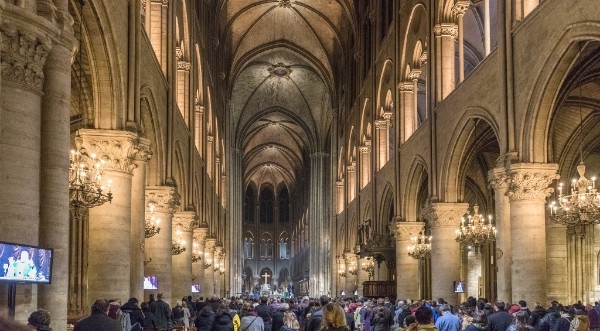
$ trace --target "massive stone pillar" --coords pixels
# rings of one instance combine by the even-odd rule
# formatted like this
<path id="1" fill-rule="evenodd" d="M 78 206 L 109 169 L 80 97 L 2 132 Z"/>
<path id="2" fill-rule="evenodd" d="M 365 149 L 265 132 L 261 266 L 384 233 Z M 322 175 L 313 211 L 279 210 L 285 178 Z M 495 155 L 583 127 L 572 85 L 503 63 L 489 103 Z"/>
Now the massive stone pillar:
<path id="1" fill-rule="evenodd" d="M 508 189 L 508 178 L 504 167 L 492 169 L 488 174 L 490 185 L 494 189 L 495 216 L 494 218 L 497 231 L 496 242 L 496 256 L 497 276 L 497 298 L 506 302 L 515 302 L 512 297 L 512 271 L 511 267 L 512 261 L 511 238 L 510 207 L 509 199 L 506 194 Z"/>
<path id="2" fill-rule="evenodd" d="M 215 238 L 210 237 L 205 240 L 204 253 L 204 275 L 201 290 L 201 294 L 206 298 L 211 296 L 215 294 L 214 273 L 213 267 L 215 262 L 214 259 L 214 253 L 216 242 Z"/>
<path id="3" fill-rule="evenodd" d="M 371 140 L 365 140 L 362 146 L 359 147 L 360 159 L 360 189 L 364 188 L 368 184 L 370 180 L 371 174 L 371 162 L 370 158 L 371 154 Z"/>
<path id="4" fill-rule="evenodd" d="M 243 235 L 242 222 L 243 214 L 242 210 L 244 193 L 243 188 L 242 161 L 242 150 L 237 148 L 231 148 L 229 167 L 230 179 L 228 183 L 229 195 L 228 215 L 229 219 L 226 229 L 227 232 L 224 245 L 228 247 L 229 257 L 227 260 L 229 263 L 229 288 L 232 295 L 241 293 L 242 286 L 243 248 L 242 249 Z"/>
<path id="5" fill-rule="evenodd" d="M 55 44 L 48 56 L 44 70 L 44 95 L 42 100 L 41 127 L 40 211 L 39 246 L 53 248 L 53 275 L 52 284 L 38 287 L 38 307 L 49 310 L 52 316 L 52 327 L 56 329 L 66 329 L 67 318 L 68 280 L 68 269 L 69 243 L 67 239 L 69 235 L 69 206 L 68 191 L 69 165 L 68 158 L 70 129 L 69 125 L 71 82 L 71 72 L 70 67 L 73 50 L 74 40 L 64 40 L 60 44 Z M 65 10 L 64 15 L 70 15 Z"/>
<path id="6" fill-rule="evenodd" d="M 206 224 L 200 224 L 200 226 L 193 229 L 193 242 L 192 246 L 195 251 L 193 252 L 196 257 L 196 261 L 193 261 L 192 266 L 192 283 L 195 285 L 200 285 L 200 291 L 202 291 L 202 281 L 204 277 L 204 245 L 206 237 L 208 232 L 208 228 Z"/>
<path id="7" fill-rule="evenodd" d="M 181 240 L 186 250 L 180 254 L 172 256 L 172 302 L 179 300 L 191 293 L 192 275 L 193 229 L 197 223 L 197 218 L 195 212 L 191 211 L 179 211 L 174 214 L 172 221 L 172 235 L 174 240 Z"/>
<path id="8" fill-rule="evenodd" d="M 213 272 L 214 282 L 214 292 L 218 297 L 223 297 L 222 288 L 222 282 L 221 280 L 222 276 L 220 273 L 221 268 L 220 265 L 223 252 L 223 246 L 219 241 L 215 246 L 213 261 L 213 268 L 214 274 Z"/>
<path id="9" fill-rule="evenodd" d="M 146 259 L 145 276 L 156 276 L 158 279 L 158 290 L 145 290 L 145 298 L 150 293 L 163 292 L 165 302 L 170 302 L 172 294 L 172 257 L 171 253 L 172 239 L 172 221 L 173 215 L 180 202 L 180 197 L 175 188 L 167 186 L 148 186 L 146 189 L 146 201 L 147 213 L 150 212 L 149 205 L 154 204 L 154 217 L 160 221 L 159 225 L 161 229 L 159 234 L 146 239 L 145 244 Z"/>
<path id="10" fill-rule="evenodd" d="M 459 243 L 455 240 L 456 236 L 455 231 L 459 226 L 461 218 L 468 210 L 468 204 L 464 203 L 433 203 L 422 210 L 421 213 L 425 219 L 429 220 L 431 226 L 432 246 L 431 260 L 432 280 L 432 296 L 435 298 L 442 298 L 453 305 L 459 304 L 457 294 L 453 290 L 453 282 L 460 279 L 460 272 L 461 264 Z"/>
<path id="11" fill-rule="evenodd" d="M 444 23 L 435 25 L 434 31 L 436 42 L 436 51 L 435 58 L 437 62 L 436 69 L 436 104 L 440 102 L 448 96 L 455 88 L 455 45 L 456 27 L 454 23 Z"/>
<path id="12" fill-rule="evenodd" d="M 346 268 L 346 273 L 345 284 L 344 288 L 346 292 L 347 297 L 353 297 L 353 292 L 357 289 L 358 277 L 358 259 L 356 253 L 346 252 L 345 251 L 344 256 Z"/>
<path id="13" fill-rule="evenodd" d="M 107 203 L 90 209 L 89 214 L 88 273 L 88 301 L 91 303 L 99 298 L 114 298 L 124 300 L 130 295 L 132 241 L 131 222 L 132 172 L 135 167 L 133 155 L 138 147 L 138 138 L 136 134 L 127 131 L 82 129 L 77 132 L 81 138 L 81 148 L 85 149 L 90 155 L 95 154 L 99 160 L 104 160 L 104 179 L 112 181 L 112 203 Z"/>
<path id="14" fill-rule="evenodd" d="M 406 82 L 402 82 L 398 84 L 398 88 L 400 100 L 399 104 L 400 106 L 399 112 L 401 117 L 400 138 L 399 144 L 403 143 L 413 134 L 417 127 L 418 123 L 418 117 L 416 107 L 416 93 L 415 86 L 411 80 Z"/>
<path id="15" fill-rule="evenodd" d="M 395 222 L 396 258 L 396 273 L 397 277 L 396 282 L 397 289 L 396 292 L 397 298 L 419 298 L 419 280 L 421 279 L 419 273 L 419 261 L 409 256 L 407 248 L 412 244 L 411 238 L 417 236 L 424 226 L 424 222 Z"/>
<path id="16" fill-rule="evenodd" d="M 329 215 L 326 202 L 327 197 L 326 185 L 327 163 L 328 154 L 324 153 L 315 153 L 310 156 L 311 161 L 310 176 L 310 183 L 309 220 L 310 224 L 309 228 L 311 241 L 310 242 L 311 247 L 309 260 L 310 278 L 309 295 L 312 297 L 317 297 L 331 291 L 331 265 L 329 228 L 330 224 Z"/>
<path id="17" fill-rule="evenodd" d="M 546 259 L 545 202 L 546 197 L 550 195 L 553 189 L 547 187 L 553 180 L 558 178 L 557 172 L 558 166 L 554 164 L 519 163 L 510 165 L 507 172 L 510 180 L 507 194 L 510 200 L 510 214 L 512 265 L 512 300 L 524 300 L 528 302 L 546 302 Z"/>
<path id="18" fill-rule="evenodd" d="M 132 236 L 131 245 L 131 272 L 130 283 L 131 285 L 130 296 L 142 300 L 144 297 L 143 282 L 144 278 L 144 263 L 145 257 L 144 253 L 145 239 L 145 191 L 147 162 L 150 157 L 150 141 L 143 138 L 138 138 L 138 148 L 135 154 L 132 155 L 136 166 L 133 170 L 131 201 L 131 232 Z"/>

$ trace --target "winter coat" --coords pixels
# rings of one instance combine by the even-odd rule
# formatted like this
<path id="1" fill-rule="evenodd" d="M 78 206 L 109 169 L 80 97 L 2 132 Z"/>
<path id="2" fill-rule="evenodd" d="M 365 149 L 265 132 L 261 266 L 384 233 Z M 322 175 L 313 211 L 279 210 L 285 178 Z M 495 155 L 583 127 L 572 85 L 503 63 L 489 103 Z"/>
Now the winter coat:
<path id="1" fill-rule="evenodd" d="M 247 315 L 241 318 L 240 331 L 264 331 L 264 323 L 262 318 L 258 316 L 254 315 Z"/>
<path id="2" fill-rule="evenodd" d="M 209 309 L 203 308 L 198 314 L 195 321 L 195 325 L 198 330 L 199 331 L 210 331 L 215 318 L 215 313 L 211 310 L 213 309 Z"/>
<path id="3" fill-rule="evenodd" d="M 229 313 L 225 312 L 220 312 L 215 315 L 215 318 L 212 324 L 212 326 L 211 331 L 233 331 L 234 327 L 233 326 L 233 319 L 231 315 Z"/>

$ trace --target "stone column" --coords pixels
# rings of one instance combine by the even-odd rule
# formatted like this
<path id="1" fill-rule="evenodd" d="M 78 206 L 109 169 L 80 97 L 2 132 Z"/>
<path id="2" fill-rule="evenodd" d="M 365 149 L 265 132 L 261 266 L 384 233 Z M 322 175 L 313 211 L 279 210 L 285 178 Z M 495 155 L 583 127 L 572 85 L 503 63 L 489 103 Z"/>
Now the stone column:
<path id="1" fill-rule="evenodd" d="M 189 86 L 189 80 L 191 65 L 191 63 L 183 60 L 183 52 L 180 47 L 176 47 L 177 73 L 177 104 L 185 123 L 189 128 L 190 124 L 190 109 Z"/>
<path id="2" fill-rule="evenodd" d="M 360 159 L 360 189 L 364 188 L 368 184 L 370 180 L 370 176 L 371 172 L 370 169 L 371 164 L 370 160 L 371 142 L 370 140 L 365 140 L 364 145 L 359 147 Z"/>
<path id="3" fill-rule="evenodd" d="M 345 208 L 344 187 L 344 180 L 340 180 L 336 182 L 336 210 L 337 214 L 341 213 L 344 209 Z"/>
<path id="4" fill-rule="evenodd" d="M 354 291 L 357 289 L 358 275 L 358 262 L 357 255 L 353 253 L 349 252 L 344 252 L 344 256 L 346 267 L 346 271 L 345 286 L 344 288 L 348 297 L 353 296 Z"/>
<path id="5" fill-rule="evenodd" d="M 192 263 L 192 274 L 193 284 L 198 284 L 202 286 L 202 280 L 204 277 L 204 246 L 206 237 L 208 232 L 208 228 L 206 224 L 202 224 L 198 227 L 193 229 L 193 238 L 194 242 L 193 245 L 196 245 L 197 254 L 199 255 L 200 259 Z M 200 292 L 202 294 L 202 288 Z"/>
<path id="6" fill-rule="evenodd" d="M 431 259 L 432 281 L 432 298 L 442 298 L 454 305 L 458 304 L 458 298 L 453 289 L 453 282 L 459 280 L 461 267 L 460 250 L 459 243 L 455 240 L 456 236 L 455 231 L 459 226 L 461 218 L 468 210 L 468 203 L 432 203 L 421 211 L 422 216 L 430 222 L 432 239 L 431 242 L 432 248 Z"/>
<path id="7" fill-rule="evenodd" d="M 375 124 L 377 135 L 377 149 L 375 154 L 377 155 L 377 170 L 379 170 L 384 166 L 387 161 L 387 135 L 386 137 L 387 129 L 387 122 L 384 120 L 375 120 Z"/>
<path id="8" fill-rule="evenodd" d="M 408 82 L 402 82 L 398 84 L 398 88 L 400 100 L 400 109 L 399 113 L 401 117 L 401 123 L 402 123 L 400 135 L 401 141 L 397 142 L 400 144 L 405 142 L 414 132 L 418 123 L 418 118 L 417 111 L 415 107 L 416 90 L 412 81 Z"/>
<path id="9" fill-rule="evenodd" d="M 206 136 L 207 141 L 206 144 L 206 172 L 212 180 L 213 178 L 214 180 L 213 168 L 214 157 L 213 159 L 214 152 L 213 145 L 214 141 L 214 137 L 210 134 Z"/>
<path id="10" fill-rule="evenodd" d="M 149 204 L 155 204 L 154 214 L 155 218 L 159 219 L 160 233 L 150 238 L 147 238 L 145 243 L 146 257 L 145 275 L 158 277 L 158 290 L 145 290 L 145 297 L 150 293 L 163 292 L 165 302 L 170 302 L 172 294 L 172 257 L 171 253 L 172 239 L 172 221 L 173 215 L 180 203 L 180 197 L 175 188 L 167 186 L 148 186 L 146 189 L 146 212 L 150 213 Z"/>
<path id="11" fill-rule="evenodd" d="M 464 80 L 464 32 L 463 19 L 464 15 L 469 8 L 470 2 L 468 1 L 458 0 L 452 10 L 453 14 L 457 16 L 458 26 L 458 31 L 459 65 L 459 83 Z"/>
<path id="12" fill-rule="evenodd" d="M 147 4 L 146 19 L 146 27 L 150 41 L 156 54 L 158 60 L 164 73 L 166 72 L 167 66 L 167 38 L 168 4 L 169 0 L 145 0 L 150 2 L 149 7 Z"/>
<path id="13" fill-rule="evenodd" d="M 142 301 L 144 297 L 143 285 L 145 252 L 145 194 L 146 174 L 147 162 L 150 157 L 150 141 L 143 138 L 138 138 L 138 150 L 132 155 L 136 166 L 133 170 L 131 201 L 131 231 L 132 235 L 131 246 L 131 272 L 130 283 L 131 285 L 130 296 Z"/>
<path id="14" fill-rule="evenodd" d="M 172 221 L 172 236 L 174 240 L 179 240 L 180 237 L 186 250 L 179 255 L 172 255 L 172 302 L 179 300 L 185 296 L 187 297 L 191 292 L 192 278 L 192 263 L 193 229 L 197 223 L 197 217 L 194 211 L 179 211 L 174 214 Z"/>
<path id="15" fill-rule="evenodd" d="M 213 269 L 215 261 L 214 260 L 214 251 L 216 242 L 215 238 L 210 237 L 205 240 L 204 253 L 204 275 L 201 289 L 201 293 L 205 298 L 213 295 L 216 293 L 214 287 L 214 269 Z"/>
<path id="16" fill-rule="evenodd" d="M 314 153 L 310 155 L 311 162 L 310 171 L 310 181 L 309 188 L 311 193 L 309 204 L 309 224 L 310 238 L 316 239 L 310 241 L 309 262 L 310 277 L 311 281 L 309 291 L 310 297 L 317 297 L 331 290 L 331 273 L 332 269 L 331 265 L 329 227 L 329 215 L 326 205 L 327 194 L 326 186 L 327 162 L 328 154 L 322 153 Z"/>
<path id="17" fill-rule="evenodd" d="M 496 252 L 497 282 L 497 298 L 506 302 L 515 302 L 512 297 L 512 271 L 511 266 L 512 262 L 511 239 L 510 206 L 509 199 L 506 194 L 508 189 L 508 178 L 504 167 L 491 169 L 488 173 L 489 183 L 494 192 L 495 212 L 494 218 L 497 231 L 496 240 Z"/>
<path id="18" fill-rule="evenodd" d="M 228 163 L 230 178 L 227 184 L 230 204 L 228 205 L 227 214 L 229 218 L 228 222 L 229 224 L 226 228 L 227 233 L 224 245 L 230 253 L 228 260 L 229 264 L 229 288 L 232 295 L 236 294 L 241 292 L 242 285 L 243 249 L 242 245 L 243 241 L 243 231 L 242 224 L 243 212 L 242 208 L 244 199 L 242 167 L 242 150 L 234 147 L 230 148 L 230 162 Z"/>
<path id="19" fill-rule="evenodd" d="M 218 242 L 215 246 L 213 261 L 213 266 L 212 270 L 214 271 L 213 275 L 214 279 L 214 293 L 220 297 L 223 297 L 222 289 L 222 285 L 220 272 L 220 268 L 221 258 L 223 251 L 223 247 L 222 243 Z"/>
<path id="20" fill-rule="evenodd" d="M 491 51 L 491 31 L 490 10 L 490 0 L 484 0 L 484 34 L 484 46 L 485 56 L 489 55 Z"/>
<path id="21" fill-rule="evenodd" d="M 347 202 L 351 202 L 355 198 L 356 194 L 356 166 L 355 162 L 352 162 L 351 164 L 346 167 L 347 175 L 347 181 L 348 185 L 347 190 L 347 196 L 348 194 Z"/>
<path id="22" fill-rule="evenodd" d="M 44 95 L 42 101 L 41 124 L 40 215 L 39 246 L 53 248 L 52 284 L 38 287 L 38 306 L 49 310 L 52 316 L 52 327 L 59 330 L 66 329 L 67 322 L 68 274 L 69 240 L 69 207 L 68 191 L 69 175 L 69 168 L 68 155 L 70 138 L 69 122 L 71 85 L 71 58 L 75 39 L 56 44 L 50 52 L 44 68 Z M 16 137 L 21 137 L 22 133 Z"/>
<path id="23" fill-rule="evenodd" d="M 436 51 L 435 58 L 437 62 L 436 69 L 436 104 L 438 104 L 450 94 L 455 89 L 455 45 L 456 27 L 454 23 L 443 23 L 435 25 L 434 31 L 436 42 Z"/>
<path id="24" fill-rule="evenodd" d="M 545 199 L 552 193 L 553 189 L 548 187 L 553 180 L 558 178 L 557 172 L 558 166 L 554 164 L 518 163 L 510 165 L 507 173 L 509 177 L 509 185 L 507 194 L 510 200 L 510 213 L 512 264 L 512 299 L 517 300 L 524 300 L 528 302 L 546 302 L 546 258 Z"/>
<path id="25" fill-rule="evenodd" d="M 397 289 L 396 294 L 397 298 L 419 298 L 419 282 L 421 278 L 419 274 L 419 261 L 414 259 L 408 255 L 408 248 L 412 243 L 411 238 L 417 236 L 424 226 L 425 222 L 395 222 L 396 258 L 396 276 L 397 274 L 396 285 Z"/>
<path id="26" fill-rule="evenodd" d="M 137 135 L 127 131 L 82 129 L 77 132 L 81 138 L 81 148 L 85 149 L 89 154 L 95 154 L 99 160 L 104 160 L 104 178 L 112 181 L 112 202 L 89 209 L 88 276 L 88 300 L 90 304 L 98 298 L 118 298 L 125 301 L 130 294 L 131 288 L 131 269 L 132 241 L 131 224 L 132 172 L 135 167 L 133 156 L 137 148 Z"/>

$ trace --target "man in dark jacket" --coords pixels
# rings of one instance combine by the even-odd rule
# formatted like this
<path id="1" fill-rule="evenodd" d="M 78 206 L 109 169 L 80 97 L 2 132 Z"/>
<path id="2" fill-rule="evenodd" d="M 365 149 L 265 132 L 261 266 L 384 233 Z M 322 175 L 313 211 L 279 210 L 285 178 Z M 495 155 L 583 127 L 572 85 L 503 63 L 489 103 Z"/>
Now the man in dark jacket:
<path id="1" fill-rule="evenodd" d="M 198 312 L 194 323 L 198 331 L 210 331 L 215 318 L 215 314 L 211 306 L 207 305 Z"/>
<path id="2" fill-rule="evenodd" d="M 322 295 L 319 300 L 321 305 L 319 309 L 313 313 L 312 313 L 305 331 L 318 331 L 320 327 L 320 325 L 323 315 L 323 310 L 322 310 L 325 305 L 329 303 L 329 297 Z"/>
<path id="3" fill-rule="evenodd" d="M 501 300 L 495 302 L 494 309 L 495 312 L 488 316 L 488 331 L 505 331 L 512 322 L 513 316 L 506 311 L 505 310 L 505 303 Z"/>
<path id="4" fill-rule="evenodd" d="M 255 308 L 256 311 L 258 316 L 262 318 L 264 323 L 264 331 L 271 331 L 272 329 L 272 312 L 271 308 L 268 304 L 268 298 L 263 296 L 264 297 L 261 297 L 259 305 Z M 279 331 L 277 330 L 272 330 L 275 331 Z"/>
<path id="5" fill-rule="evenodd" d="M 73 331 L 122 331 L 121 325 L 115 320 L 107 316 L 109 306 L 109 302 L 104 299 L 99 299 L 94 302 L 91 308 L 91 315 L 77 322 L 74 327 Z"/>
<path id="6" fill-rule="evenodd" d="M 172 312 L 169 304 L 163 301 L 163 293 L 157 293 L 157 301 L 151 304 L 150 309 L 155 316 L 156 320 L 156 325 L 158 330 L 167 330 L 168 324 L 172 317 Z"/>
<path id="7" fill-rule="evenodd" d="M 284 302 L 279 305 L 279 309 L 272 315 L 272 331 L 279 331 L 279 329 L 284 325 L 283 320 L 285 312 L 289 310 L 289 304 Z"/>

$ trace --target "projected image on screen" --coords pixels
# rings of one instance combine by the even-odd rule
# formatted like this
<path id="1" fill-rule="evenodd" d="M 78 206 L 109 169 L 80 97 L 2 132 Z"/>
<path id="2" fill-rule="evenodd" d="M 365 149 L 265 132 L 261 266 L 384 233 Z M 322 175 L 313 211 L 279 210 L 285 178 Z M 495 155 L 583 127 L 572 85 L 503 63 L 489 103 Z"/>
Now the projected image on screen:
<path id="1" fill-rule="evenodd" d="M 158 288 L 158 277 L 156 276 L 145 276 L 144 279 L 144 289 L 147 290 L 157 290 Z"/>
<path id="2" fill-rule="evenodd" d="M 191 292 L 194 293 L 199 293 L 200 291 L 200 285 L 198 284 L 193 284 L 191 287 Z"/>
<path id="3" fill-rule="evenodd" d="M 51 279 L 52 250 L 39 248 L 34 246 L 28 246 L 11 243 L 0 242 L 0 264 L 3 268 L 0 275 L 0 280 L 6 280 L 22 282 L 50 283 Z"/>

